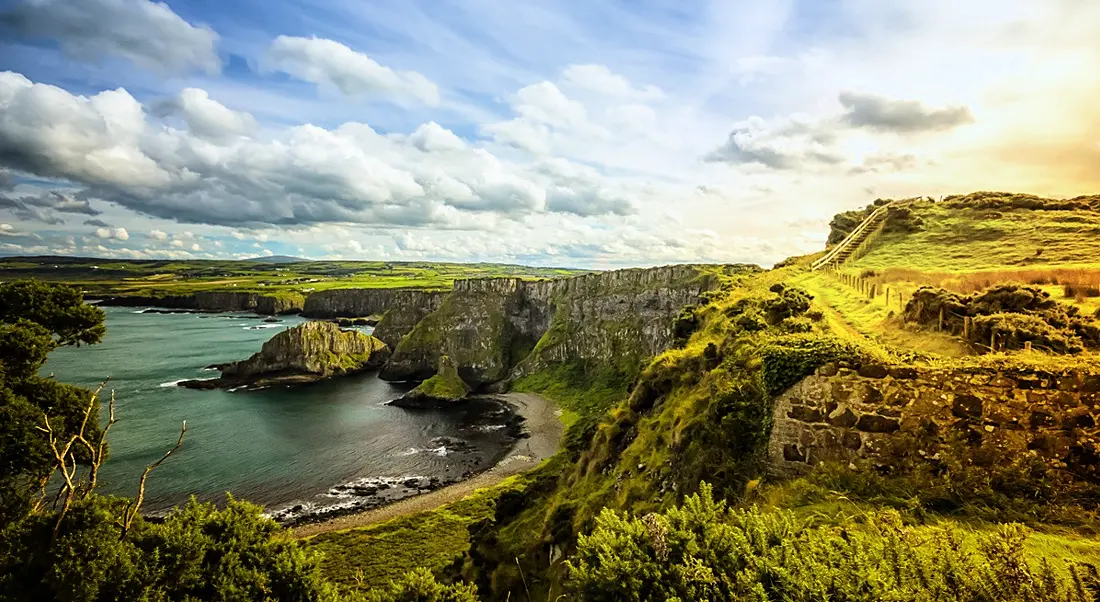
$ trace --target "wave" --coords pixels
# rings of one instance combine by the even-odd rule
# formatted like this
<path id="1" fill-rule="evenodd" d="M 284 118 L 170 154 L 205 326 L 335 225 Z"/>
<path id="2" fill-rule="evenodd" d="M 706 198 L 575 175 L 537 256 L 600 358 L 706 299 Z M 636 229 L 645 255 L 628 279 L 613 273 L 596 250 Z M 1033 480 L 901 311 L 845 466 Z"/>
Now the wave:
<path id="1" fill-rule="evenodd" d="M 423 453 L 429 453 L 441 457 L 447 456 L 451 451 L 445 446 L 440 446 L 435 448 L 417 448 L 413 447 L 403 452 L 396 454 L 399 457 L 405 457 Z"/>
<path id="2" fill-rule="evenodd" d="M 243 329 L 248 330 L 258 330 L 274 328 L 278 328 L 282 326 L 281 324 L 262 324 L 258 325 L 254 325 L 244 326 Z"/>
<path id="3" fill-rule="evenodd" d="M 188 380 L 192 379 L 177 379 L 179 380 L 170 381 L 159 384 L 158 387 L 165 388 L 178 386 L 179 383 Z"/>

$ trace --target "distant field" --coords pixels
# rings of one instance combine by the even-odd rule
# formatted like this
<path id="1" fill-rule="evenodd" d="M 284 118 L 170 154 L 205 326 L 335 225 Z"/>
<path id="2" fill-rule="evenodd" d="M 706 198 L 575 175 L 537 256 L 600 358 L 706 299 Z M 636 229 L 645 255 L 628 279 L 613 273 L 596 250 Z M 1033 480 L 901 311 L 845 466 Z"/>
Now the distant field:
<path id="1" fill-rule="evenodd" d="M 30 278 L 79 285 L 90 294 L 117 294 L 150 295 L 181 294 L 202 291 L 308 292 L 340 288 L 382 288 L 411 287 L 429 289 L 449 289 L 455 279 L 482 277 L 516 277 L 528 279 L 551 278 L 584 273 L 578 270 L 481 263 L 473 264 L 416 262 L 318 261 L 286 263 L 266 263 L 258 261 L 179 261 L 119 260 L 60 257 L 0 257 L 0 282 Z"/>

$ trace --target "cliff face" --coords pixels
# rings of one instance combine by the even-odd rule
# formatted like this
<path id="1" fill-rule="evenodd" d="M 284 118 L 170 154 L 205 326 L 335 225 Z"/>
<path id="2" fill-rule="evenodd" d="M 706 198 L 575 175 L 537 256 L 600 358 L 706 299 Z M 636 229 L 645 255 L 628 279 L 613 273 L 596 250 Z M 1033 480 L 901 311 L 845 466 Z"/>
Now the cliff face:
<path id="1" fill-rule="evenodd" d="M 144 296 L 121 296 L 104 299 L 100 304 L 106 306 L 148 306 L 205 311 L 251 311 L 259 314 L 272 315 L 299 313 L 305 304 L 305 297 L 297 293 L 281 293 L 270 295 L 251 292 L 198 292 L 188 295 Z"/>
<path id="2" fill-rule="evenodd" d="M 673 319 L 685 305 L 695 303 L 712 282 L 694 266 L 668 266 L 659 268 L 622 270 L 547 281 L 524 281 L 510 278 L 459 280 L 437 310 L 420 321 L 398 345 L 379 377 L 390 380 L 419 380 L 431 376 L 441 353 L 452 357 L 462 378 L 473 386 L 489 384 L 567 361 L 596 362 L 637 362 L 666 348 L 671 340 Z"/>
<path id="3" fill-rule="evenodd" d="M 358 317 L 382 314 L 382 319 L 375 328 L 374 335 L 392 348 L 421 320 L 438 308 L 448 293 L 444 291 L 428 291 L 416 289 L 339 289 L 312 293 L 305 301 L 303 315 L 314 318 Z"/>

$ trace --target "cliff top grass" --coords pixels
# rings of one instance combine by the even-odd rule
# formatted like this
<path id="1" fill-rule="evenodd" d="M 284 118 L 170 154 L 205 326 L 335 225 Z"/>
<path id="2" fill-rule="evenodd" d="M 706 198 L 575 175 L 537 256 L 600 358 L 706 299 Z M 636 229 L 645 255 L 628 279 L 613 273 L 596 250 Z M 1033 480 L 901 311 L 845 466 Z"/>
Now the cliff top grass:
<path id="1" fill-rule="evenodd" d="M 289 263 L 266 263 L 255 261 L 197 260 L 193 261 L 127 260 L 59 257 L 0 257 L 0 280 L 5 281 L 30 278 L 78 285 L 91 294 L 143 295 L 155 296 L 188 294 L 203 291 L 256 292 L 264 294 L 300 293 L 343 288 L 420 288 L 428 290 L 449 290 L 456 279 L 487 277 L 515 277 L 527 279 L 553 278 L 586 273 L 580 270 L 483 263 L 472 264 L 421 262 L 343 261 L 312 261 Z"/>

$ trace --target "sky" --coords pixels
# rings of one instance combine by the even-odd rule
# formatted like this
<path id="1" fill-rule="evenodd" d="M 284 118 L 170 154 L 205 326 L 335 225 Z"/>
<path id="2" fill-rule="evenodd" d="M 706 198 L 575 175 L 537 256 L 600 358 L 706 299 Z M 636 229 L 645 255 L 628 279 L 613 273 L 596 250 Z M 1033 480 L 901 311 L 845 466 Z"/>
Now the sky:
<path id="1" fill-rule="evenodd" d="M 690 262 L 750 262 L 764 265 L 823 248 L 832 215 L 875 200 L 999 190 L 1065 197 L 1100 192 L 1100 3 L 1093 0 L 558 0 L 168 0 L 0 0 L 0 255 L 51 254 L 127 258 L 241 258 L 276 254 L 322 259 L 495 262 L 602 269 Z"/>

